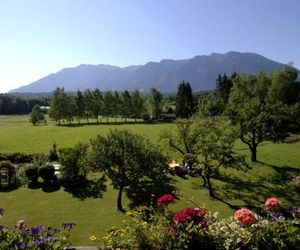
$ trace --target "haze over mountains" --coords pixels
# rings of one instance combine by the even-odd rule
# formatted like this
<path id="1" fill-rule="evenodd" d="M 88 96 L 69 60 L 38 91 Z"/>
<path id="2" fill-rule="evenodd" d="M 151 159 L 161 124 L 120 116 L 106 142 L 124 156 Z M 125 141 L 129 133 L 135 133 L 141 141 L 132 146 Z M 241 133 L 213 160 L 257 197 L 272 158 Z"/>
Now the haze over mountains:
<path id="1" fill-rule="evenodd" d="M 216 80 L 218 74 L 225 74 L 230 75 L 234 72 L 245 74 L 254 74 L 260 71 L 270 73 L 285 66 L 284 64 L 273 61 L 258 54 L 252 53 L 229 52 L 224 54 L 214 53 L 208 56 L 204 55 L 182 60 L 163 60 L 159 62 L 150 62 L 144 65 L 136 66 L 120 67 L 101 64 L 97 65 L 89 65 L 83 64 L 73 68 L 67 68 L 38 80 L 28 85 L 9 91 L 12 92 L 21 92 L 19 93 L 30 92 L 34 93 L 41 92 L 51 92 L 57 87 L 64 87 L 66 91 L 73 91 L 98 88 L 102 91 L 111 90 L 131 90 L 138 89 L 145 92 L 151 88 L 156 88 L 163 92 L 169 93 L 176 92 L 178 84 L 183 81 L 189 81 L 192 87 L 193 91 L 201 91 L 214 89 Z"/>

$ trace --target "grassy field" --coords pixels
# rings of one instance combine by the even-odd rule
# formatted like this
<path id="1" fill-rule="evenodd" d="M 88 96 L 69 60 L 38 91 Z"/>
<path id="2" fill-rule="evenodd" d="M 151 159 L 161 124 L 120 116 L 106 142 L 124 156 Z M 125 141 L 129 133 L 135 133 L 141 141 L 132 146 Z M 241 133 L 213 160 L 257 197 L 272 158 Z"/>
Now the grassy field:
<path id="1" fill-rule="evenodd" d="M 49 152 L 52 145 L 55 141 L 59 147 L 66 147 L 71 146 L 80 141 L 83 142 L 87 142 L 98 134 L 105 134 L 111 129 L 127 129 L 139 134 L 144 135 L 154 143 L 155 143 L 159 140 L 159 136 L 162 131 L 166 129 L 170 129 L 173 125 L 164 123 L 158 124 L 145 124 L 139 123 L 135 124 L 132 120 L 130 124 L 122 124 L 119 119 L 117 126 L 113 123 L 114 119 L 111 119 L 109 124 L 104 123 L 99 125 L 94 124 L 92 125 L 85 125 L 79 126 L 75 124 L 71 127 L 63 126 L 56 126 L 48 118 L 48 125 L 33 126 L 33 125 L 29 123 L 29 116 L 0 116 L 0 150 L 3 152 L 24 152 L 28 153 L 41 152 Z"/>
<path id="2" fill-rule="evenodd" d="M 227 169 L 222 171 L 218 180 L 213 180 L 213 185 L 217 195 L 218 199 L 209 199 L 207 190 L 201 187 L 202 181 L 198 178 L 188 177 L 184 179 L 177 177 L 173 178 L 174 184 L 178 190 L 183 193 L 186 197 L 191 198 L 198 204 L 207 208 L 212 211 L 219 211 L 221 217 L 231 216 L 236 208 L 243 206 L 248 206 L 255 210 L 260 208 L 260 203 L 270 196 L 276 196 L 285 204 L 289 206 L 300 205 L 300 199 L 299 194 L 295 193 L 290 184 L 293 177 L 300 173 L 300 143 L 288 144 L 275 144 L 267 142 L 258 149 L 258 158 L 260 162 L 251 165 L 252 169 L 245 173 Z M 59 226 L 62 222 L 69 221 L 77 223 L 77 225 L 72 233 L 72 240 L 75 245 L 89 245 L 93 244 L 88 239 L 90 235 L 100 236 L 114 224 L 119 226 L 124 216 L 116 211 L 116 201 L 117 195 L 116 191 L 109 188 L 102 198 L 95 199 L 91 198 L 79 199 L 63 188 L 51 192 L 40 189 L 30 189 L 23 187 L 9 192 L 0 191 L 0 206 L 6 209 L 5 218 L 2 222 L 11 225 L 21 218 L 26 220 L 30 225 L 43 224 L 54 226 Z M 11 117 L 0 117 L 0 135 L 1 151 L 8 152 L 18 151 L 27 152 L 48 152 L 53 142 L 56 141 L 59 147 L 70 146 L 79 141 L 86 141 L 100 133 L 105 133 L 112 128 L 125 128 L 144 135 L 154 143 L 158 141 L 160 133 L 165 129 L 172 129 L 173 124 L 161 124 L 145 125 L 141 124 L 111 125 L 92 125 L 68 127 L 59 127 L 52 124 L 45 126 L 39 126 L 35 127 L 29 124 L 27 116 L 15 116 Z M 235 150 L 246 155 L 249 161 L 249 150 L 245 145 L 237 141 Z M 184 197 L 177 204 L 172 205 L 172 209 L 176 210 L 186 206 L 191 206 Z M 125 197 L 124 204 L 129 204 Z"/>

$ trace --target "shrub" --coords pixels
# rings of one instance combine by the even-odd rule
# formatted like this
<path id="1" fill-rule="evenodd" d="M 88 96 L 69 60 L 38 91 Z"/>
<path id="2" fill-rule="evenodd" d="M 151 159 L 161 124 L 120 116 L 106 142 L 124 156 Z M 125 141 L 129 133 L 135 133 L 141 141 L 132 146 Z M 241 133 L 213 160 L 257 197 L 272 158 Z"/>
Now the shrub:
<path id="1" fill-rule="evenodd" d="M 25 172 L 26 176 L 29 181 L 32 186 L 33 184 L 33 186 L 37 184 L 39 175 L 39 169 L 37 165 L 28 165 L 25 170 Z"/>
<path id="2" fill-rule="evenodd" d="M 47 164 L 45 165 L 40 167 L 38 171 L 39 176 L 42 177 L 45 183 L 50 183 L 52 181 L 56 180 L 55 174 L 53 173 L 55 173 L 55 169 L 53 165 Z"/>
<path id="3" fill-rule="evenodd" d="M 84 144 L 80 143 L 79 143 L 74 146 L 75 147 L 69 148 L 64 148 L 59 150 L 59 160 L 63 167 L 61 170 L 63 175 L 62 177 L 64 184 L 69 185 L 75 185 L 83 183 L 86 179 L 86 177 L 88 170 L 88 166 L 86 158 L 88 146 Z"/>

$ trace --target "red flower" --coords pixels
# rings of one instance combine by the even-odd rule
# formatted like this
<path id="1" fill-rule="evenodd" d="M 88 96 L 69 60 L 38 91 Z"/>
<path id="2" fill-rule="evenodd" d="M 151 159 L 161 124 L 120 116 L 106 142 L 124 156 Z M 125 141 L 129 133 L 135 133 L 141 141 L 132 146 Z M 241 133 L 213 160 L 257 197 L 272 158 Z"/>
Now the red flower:
<path id="1" fill-rule="evenodd" d="M 251 224 L 256 220 L 254 214 L 251 210 L 244 208 L 237 210 L 234 215 L 234 218 L 239 221 L 244 225 L 247 226 Z"/>
<path id="2" fill-rule="evenodd" d="M 280 201 L 276 198 L 268 198 L 265 202 L 264 206 L 267 208 L 271 208 L 275 206 L 279 206 L 280 205 Z"/>
<path id="3" fill-rule="evenodd" d="M 165 228 L 165 230 L 168 234 L 172 234 L 174 232 L 174 228 L 172 226 L 168 226 L 170 227 Z"/>
<path id="4" fill-rule="evenodd" d="M 157 204 L 159 206 L 163 206 L 161 207 L 168 205 L 168 204 L 176 201 L 176 200 L 173 196 L 169 194 L 166 194 L 164 195 L 159 198 L 158 197 Z"/>
<path id="5" fill-rule="evenodd" d="M 208 213 L 207 212 L 206 210 L 201 210 L 194 208 L 185 208 L 178 213 L 174 215 L 172 219 L 174 223 L 175 222 L 182 223 L 193 221 L 198 223 L 203 220 L 204 216 Z"/>

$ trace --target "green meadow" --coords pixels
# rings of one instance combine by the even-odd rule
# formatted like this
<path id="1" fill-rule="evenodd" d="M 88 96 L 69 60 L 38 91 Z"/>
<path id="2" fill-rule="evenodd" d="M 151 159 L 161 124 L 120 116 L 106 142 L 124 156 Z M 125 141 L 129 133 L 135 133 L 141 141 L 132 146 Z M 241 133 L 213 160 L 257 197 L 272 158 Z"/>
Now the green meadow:
<path id="1" fill-rule="evenodd" d="M 223 170 L 217 180 L 213 180 L 213 186 L 218 198 L 212 200 L 208 195 L 207 189 L 202 188 L 202 179 L 189 176 L 185 179 L 178 177 L 173 177 L 173 183 L 177 190 L 184 195 L 176 204 L 172 205 L 171 209 L 176 210 L 188 206 L 195 206 L 188 200 L 191 199 L 200 206 L 203 206 L 212 211 L 218 211 L 221 218 L 231 216 L 236 208 L 246 206 L 258 211 L 261 203 L 270 196 L 278 197 L 286 206 L 300 206 L 300 197 L 292 188 L 291 181 L 300 171 L 300 142 L 289 144 L 275 144 L 266 141 L 258 150 L 258 157 L 259 163 L 251 164 L 251 168 L 246 173 L 228 169 Z M 5 217 L 0 223 L 12 225 L 19 219 L 25 219 L 30 226 L 40 224 L 59 226 L 63 222 L 74 222 L 78 225 L 72 230 L 71 239 L 74 245 L 94 245 L 89 239 L 90 235 L 95 235 L 99 238 L 113 225 L 120 225 L 126 217 L 117 211 L 116 206 L 117 192 L 109 186 L 107 192 L 103 193 L 103 198 L 79 198 L 62 187 L 57 190 L 30 189 L 24 186 L 12 191 L 0 191 L 0 207 L 5 208 Z M 174 124 L 163 123 L 153 124 L 132 123 L 128 124 L 113 124 L 114 120 L 110 120 L 111 124 L 72 126 L 57 126 L 49 120 L 48 125 L 33 126 L 28 122 L 29 116 L 0 116 L 0 152 L 25 152 L 29 153 L 42 152 L 49 152 L 54 140 L 60 148 L 74 145 L 77 141 L 87 142 L 98 134 L 104 134 L 115 128 L 127 129 L 143 135 L 155 144 L 159 143 L 159 137 L 162 131 L 174 129 Z M 236 149 L 240 154 L 246 155 L 249 162 L 249 149 L 237 140 Z M 177 156 L 170 152 L 170 159 Z M 124 198 L 124 205 L 128 204 L 128 200 Z"/>

